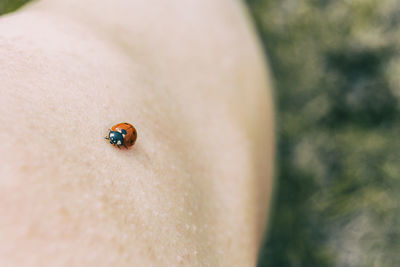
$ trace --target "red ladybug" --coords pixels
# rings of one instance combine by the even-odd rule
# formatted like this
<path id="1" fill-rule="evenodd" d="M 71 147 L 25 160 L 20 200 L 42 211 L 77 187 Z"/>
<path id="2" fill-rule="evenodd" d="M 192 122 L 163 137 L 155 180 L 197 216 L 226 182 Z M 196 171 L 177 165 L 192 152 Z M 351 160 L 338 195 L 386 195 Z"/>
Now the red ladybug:
<path id="1" fill-rule="evenodd" d="M 137 138 L 137 133 L 135 128 L 131 124 L 124 122 L 125 123 L 120 123 L 113 126 L 109 131 L 108 136 L 104 139 L 110 140 L 110 144 L 117 145 L 118 149 L 120 146 L 124 146 L 126 148 L 133 146 Z"/>

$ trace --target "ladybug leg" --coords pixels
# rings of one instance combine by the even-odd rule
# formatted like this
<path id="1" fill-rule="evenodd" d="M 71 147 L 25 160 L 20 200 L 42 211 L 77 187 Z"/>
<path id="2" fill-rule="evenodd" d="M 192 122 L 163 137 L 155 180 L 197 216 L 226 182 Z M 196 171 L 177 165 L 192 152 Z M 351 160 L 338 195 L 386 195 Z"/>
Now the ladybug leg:
<path id="1" fill-rule="evenodd" d="M 118 148 L 121 149 L 120 146 L 121 145 L 117 145 Z"/>
<path id="2" fill-rule="evenodd" d="M 111 132 L 111 129 L 108 129 L 109 133 Z M 109 139 L 108 135 L 106 138 L 105 136 L 105 139 Z"/>
<path id="3" fill-rule="evenodd" d="M 128 149 L 127 145 L 125 144 L 124 143 L 124 147 Z"/>

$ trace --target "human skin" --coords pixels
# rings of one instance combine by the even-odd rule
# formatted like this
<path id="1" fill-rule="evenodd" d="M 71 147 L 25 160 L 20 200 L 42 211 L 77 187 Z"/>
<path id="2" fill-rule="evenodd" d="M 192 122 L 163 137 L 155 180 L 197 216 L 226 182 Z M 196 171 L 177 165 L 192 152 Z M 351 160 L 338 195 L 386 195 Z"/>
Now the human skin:
<path id="1" fill-rule="evenodd" d="M 180 1 L 176 0 L 116 1 L 42 0 L 28 5 L 17 12 L 0 18 L 0 138 L 0 266 L 254 266 L 265 229 L 272 186 L 273 138 L 273 112 L 268 74 L 263 54 L 243 3 L 225 0 Z M 112 124 L 126 121 L 133 124 L 139 133 L 136 143 L 130 150 L 118 150 L 103 139 Z"/>

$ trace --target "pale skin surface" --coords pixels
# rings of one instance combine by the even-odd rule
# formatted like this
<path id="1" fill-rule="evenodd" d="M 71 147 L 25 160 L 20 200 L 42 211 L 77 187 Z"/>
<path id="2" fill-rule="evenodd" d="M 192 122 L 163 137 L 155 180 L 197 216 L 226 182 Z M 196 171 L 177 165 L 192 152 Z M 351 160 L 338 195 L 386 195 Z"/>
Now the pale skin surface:
<path id="1" fill-rule="evenodd" d="M 42 0 L 27 6 L 17 12 L 0 18 L 0 138 L 0 266 L 255 266 L 265 227 L 272 186 L 273 144 L 273 111 L 268 76 L 263 55 L 243 3 L 225 0 L 116 1 Z M 133 123 L 138 132 L 138 140 L 131 150 L 118 150 L 103 140 L 109 127 L 123 121 Z"/>

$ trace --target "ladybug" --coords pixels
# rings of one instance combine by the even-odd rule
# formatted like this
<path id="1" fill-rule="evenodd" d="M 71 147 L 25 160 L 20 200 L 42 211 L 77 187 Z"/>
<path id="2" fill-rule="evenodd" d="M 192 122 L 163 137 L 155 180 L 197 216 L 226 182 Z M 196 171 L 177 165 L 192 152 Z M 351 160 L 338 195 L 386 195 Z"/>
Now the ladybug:
<path id="1" fill-rule="evenodd" d="M 125 123 L 120 123 L 113 126 L 109 131 L 108 136 L 104 139 L 110 140 L 110 144 L 116 145 L 120 150 L 120 146 L 124 146 L 126 148 L 133 146 L 137 138 L 137 133 L 135 128 L 131 124 L 124 122 Z"/>

